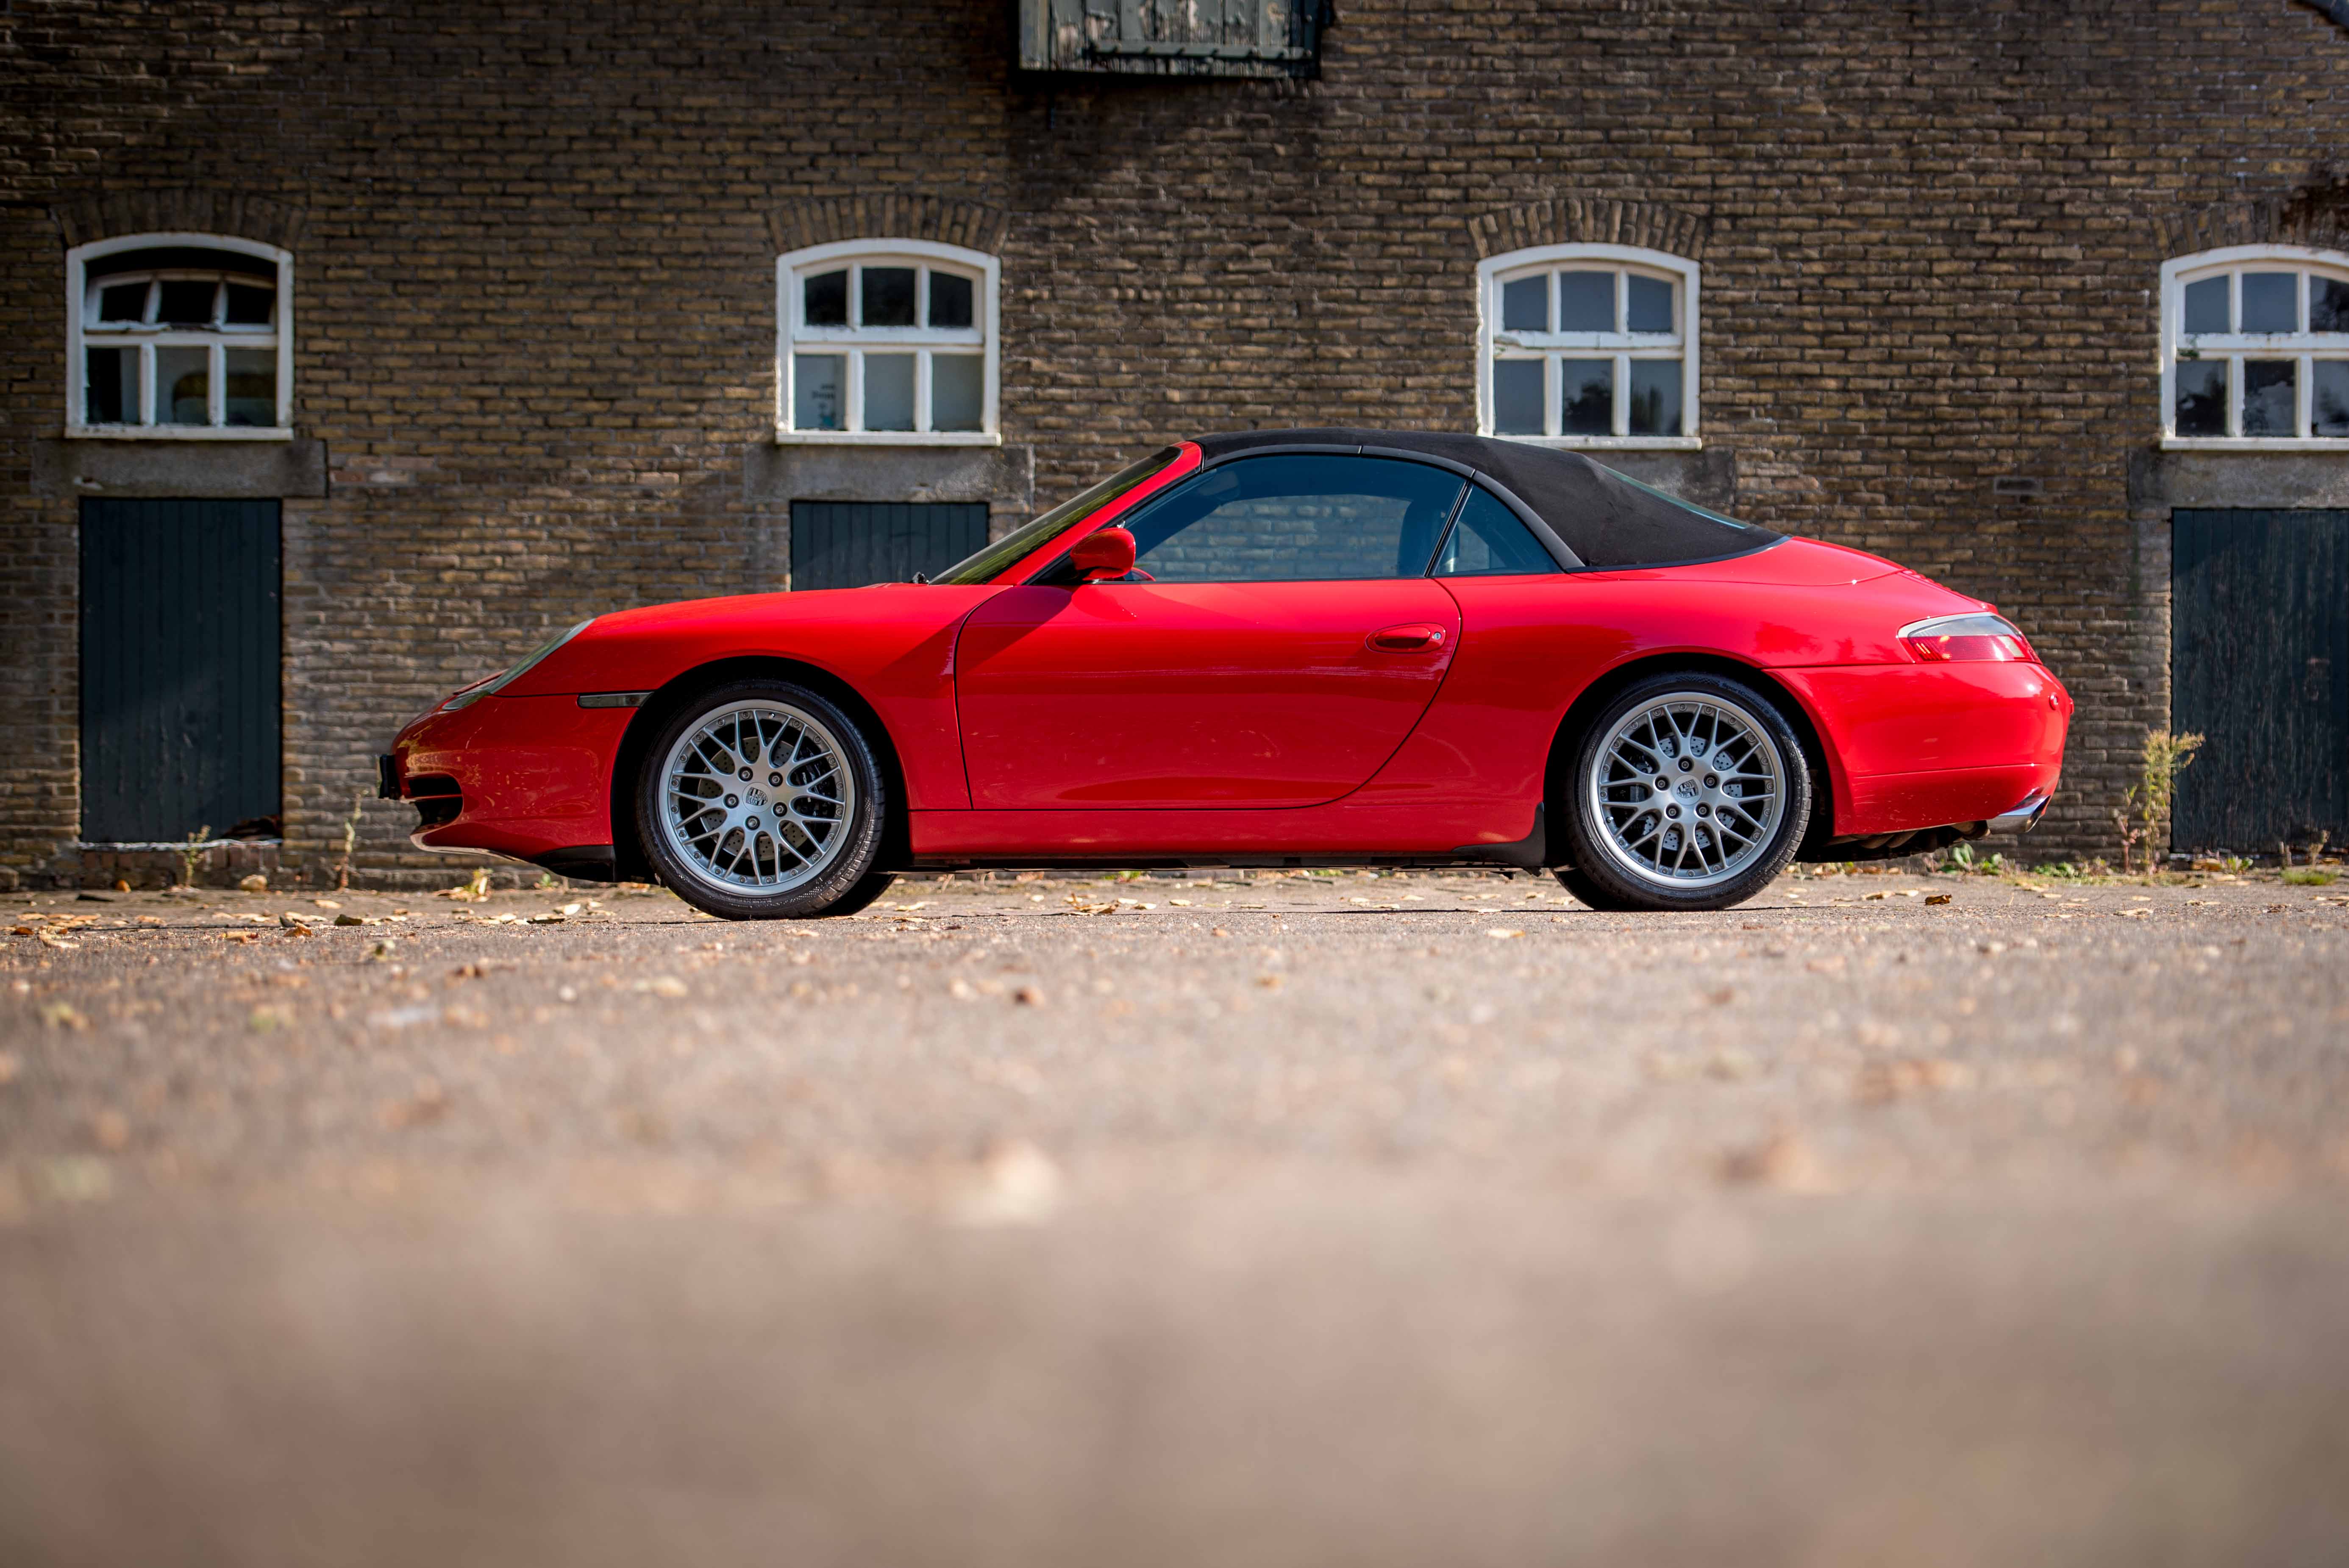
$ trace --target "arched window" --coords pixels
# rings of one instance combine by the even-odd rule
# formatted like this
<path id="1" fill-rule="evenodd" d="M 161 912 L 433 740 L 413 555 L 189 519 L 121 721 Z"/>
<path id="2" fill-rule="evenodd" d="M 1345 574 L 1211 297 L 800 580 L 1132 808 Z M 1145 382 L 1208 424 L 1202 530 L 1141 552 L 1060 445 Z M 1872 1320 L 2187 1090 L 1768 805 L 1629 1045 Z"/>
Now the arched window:
<path id="1" fill-rule="evenodd" d="M 2349 448 L 2349 255 L 2300 246 L 2271 245 L 2216 250 L 2173 260 L 2162 268 L 2162 397 L 2165 446 L 2287 449 Z"/>
<path id="2" fill-rule="evenodd" d="M 263 438 L 289 437 L 292 352 L 291 253 L 257 242 L 203 234 L 160 233 L 108 239 L 68 250 L 68 434 L 74 436 Z"/>
<path id="3" fill-rule="evenodd" d="M 997 260 L 983 253 L 930 242 L 876 240 L 831 243 L 785 253 L 778 263 L 778 439 L 921 444 L 995 444 L 998 392 Z"/>
<path id="4" fill-rule="evenodd" d="M 1478 428 L 1485 434 L 1583 448 L 1694 448 L 1699 446 L 1699 267 L 1694 262 L 1654 251 L 1610 244 L 1578 243 L 1516 251 L 1493 257 L 1479 264 Z"/>

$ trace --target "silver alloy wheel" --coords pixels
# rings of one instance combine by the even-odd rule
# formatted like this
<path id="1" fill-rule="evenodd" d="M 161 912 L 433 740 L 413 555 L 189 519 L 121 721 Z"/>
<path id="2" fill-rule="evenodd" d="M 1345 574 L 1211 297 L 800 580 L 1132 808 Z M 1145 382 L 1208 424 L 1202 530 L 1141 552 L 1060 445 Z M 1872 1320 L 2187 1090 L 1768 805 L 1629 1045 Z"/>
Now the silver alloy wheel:
<path id="1" fill-rule="evenodd" d="M 799 887 L 826 871 L 845 847 L 856 805 L 855 779 L 841 740 L 820 719 L 793 705 L 771 700 L 737 702 L 703 717 L 672 746 L 661 769 L 658 822 L 669 848 L 691 872 L 715 887 L 736 892 L 772 893 Z"/>
<path id="2" fill-rule="evenodd" d="M 1666 694 L 1622 717 L 1600 740 L 1585 789 L 1603 849 L 1620 870 L 1651 885 L 1688 892 L 1710 888 L 1736 877 L 1763 854 L 1775 835 L 1785 808 L 1785 765 L 1774 737 L 1756 716 L 1738 704 L 1706 693 Z"/>

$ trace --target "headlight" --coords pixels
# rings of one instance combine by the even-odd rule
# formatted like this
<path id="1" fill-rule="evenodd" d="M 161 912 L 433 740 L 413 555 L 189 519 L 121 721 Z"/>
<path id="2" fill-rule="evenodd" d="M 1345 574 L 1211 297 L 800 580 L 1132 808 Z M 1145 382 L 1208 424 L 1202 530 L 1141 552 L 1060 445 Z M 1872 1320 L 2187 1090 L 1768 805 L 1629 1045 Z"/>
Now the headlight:
<path id="1" fill-rule="evenodd" d="M 443 711 L 452 711 L 462 708 L 485 696 L 495 694 L 525 674 L 593 624 L 593 617 L 574 625 L 558 636 L 540 645 L 495 679 L 464 691 L 448 700 L 443 706 Z"/>
<path id="2" fill-rule="evenodd" d="M 1930 618 L 1902 627 L 1897 636 L 1914 658 L 1926 663 L 1959 661 L 2037 662 L 2035 654 L 2019 630 L 2004 618 L 1994 614 L 1978 613 Z"/>

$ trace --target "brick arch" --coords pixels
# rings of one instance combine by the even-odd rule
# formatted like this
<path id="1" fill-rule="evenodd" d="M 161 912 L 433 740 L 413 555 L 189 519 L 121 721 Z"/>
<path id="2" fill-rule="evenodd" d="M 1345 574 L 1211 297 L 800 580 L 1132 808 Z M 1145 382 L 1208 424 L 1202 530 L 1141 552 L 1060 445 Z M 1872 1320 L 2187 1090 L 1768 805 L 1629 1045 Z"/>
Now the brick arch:
<path id="1" fill-rule="evenodd" d="M 1009 225 L 1009 214 L 1002 209 L 967 201 L 895 193 L 884 195 L 794 200 L 778 204 L 767 214 L 771 240 L 779 254 L 822 243 L 861 239 L 912 239 L 950 244 L 991 254 L 999 254 Z"/>
<path id="2" fill-rule="evenodd" d="M 301 209 L 272 200 L 236 191 L 190 188 L 178 188 L 88 194 L 61 201 L 51 209 L 67 248 L 119 236 L 152 232 L 216 233 L 264 242 L 289 251 L 299 250 L 304 214 Z"/>
<path id="3" fill-rule="evenodd" d="M 1711 220 L 1694 212 L 1653 202 L 1580 196 L 1562 196 L 1479 214 L 1467 221 L 1469 232 L 1479 260 L 1499 253 L 1541 245 L 1583 242 L 1620 244 L 1651 249 L 1691 260 L 1702 260 L 1712 227 Z"/>
<path id="4" fill-rule="evenodd" d="M 2157 227 L 2168 255 L 2175 256 L 2230 246 L 2285 243 L 2335 250 L 2349 250 L 2349 177 L 2337 177 L 2307 185 L 2286 197 L 2218 201 L 2158 220 Z"/>

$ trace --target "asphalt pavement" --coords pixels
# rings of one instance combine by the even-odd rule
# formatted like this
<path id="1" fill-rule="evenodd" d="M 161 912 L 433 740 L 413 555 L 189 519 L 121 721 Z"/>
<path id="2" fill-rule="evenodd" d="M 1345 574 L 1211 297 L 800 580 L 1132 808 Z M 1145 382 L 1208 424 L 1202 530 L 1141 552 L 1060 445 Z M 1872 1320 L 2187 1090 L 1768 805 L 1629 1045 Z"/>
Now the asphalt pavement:
<path id="1" fill-rule="evenodd" d="M 1739 911 L 1675 917 L 1592 913 L 1544 877 L 1319 874 L 915 880 L 853 920 L 748 925 L 709 921 L 657 891 L 45 894 L 0 900 L 0 1560 L 13 1563 L 2340 1563 L 2349 1547 L 2349 883 L 2292 886 L 2256 872 L 2165 885 L 1894 874 L 1789 878 Z"/>

